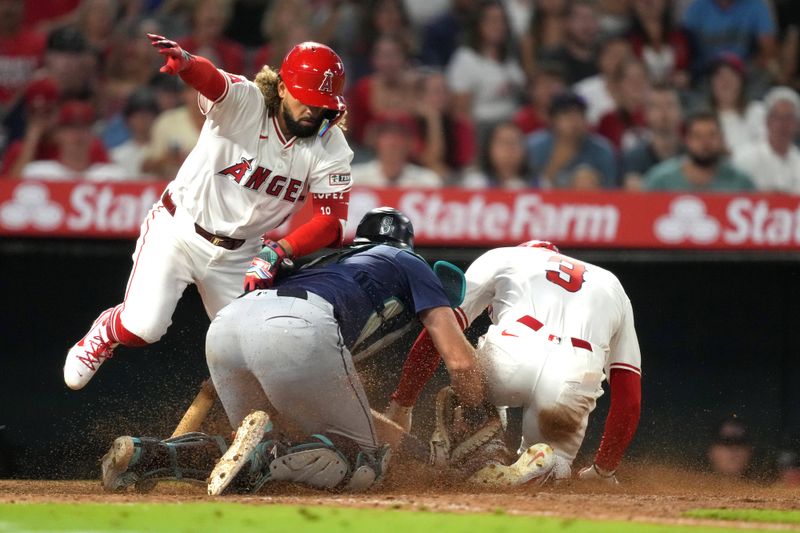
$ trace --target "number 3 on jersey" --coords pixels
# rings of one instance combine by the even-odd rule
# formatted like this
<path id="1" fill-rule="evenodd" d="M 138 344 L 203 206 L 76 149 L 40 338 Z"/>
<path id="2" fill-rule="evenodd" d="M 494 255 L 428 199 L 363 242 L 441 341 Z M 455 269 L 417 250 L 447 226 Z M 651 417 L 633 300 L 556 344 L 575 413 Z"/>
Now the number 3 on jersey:
<path id="1" fill-rule="evenodd" d="M 555 255 L 550 257 L 548 263 L 545 268 L 547 270 L 546 279 L 570 292 L 578 292 L 581 288 L 584 282 L 585 265 L 573 259 L 565 257 L 561 255 Z"/>

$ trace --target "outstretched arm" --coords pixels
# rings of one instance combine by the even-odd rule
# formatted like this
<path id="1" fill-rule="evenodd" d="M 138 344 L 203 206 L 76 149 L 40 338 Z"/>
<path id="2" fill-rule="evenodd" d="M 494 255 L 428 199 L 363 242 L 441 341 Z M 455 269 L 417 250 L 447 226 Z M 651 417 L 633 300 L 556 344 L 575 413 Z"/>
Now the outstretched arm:
<path id="1" fill-rule="evenodd" d="M 151 34 L 146 34 L 152 44 L 165 59 L 165 65 L 160 68 L 160 72 L 172 75 L 179 75 L 184 82 L 194 88 L 204 96 L 213 102 L 217 101 L 225 93 L 226 82 L 222 73 L 207 59 L 200 56 L 195 56 L 182 49 L 175 41 L 169 40 L 162 36 Z"/>

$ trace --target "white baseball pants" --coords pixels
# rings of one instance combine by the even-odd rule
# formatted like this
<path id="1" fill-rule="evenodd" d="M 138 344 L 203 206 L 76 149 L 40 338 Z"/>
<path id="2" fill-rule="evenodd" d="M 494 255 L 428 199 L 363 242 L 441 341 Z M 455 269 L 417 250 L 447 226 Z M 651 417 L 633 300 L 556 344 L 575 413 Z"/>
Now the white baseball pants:
<path id="1" fill-rule="evenodd" d="M 228 250 L 213 244 L 196 233 L 193 219 L 178 206 L 175 216 L 170 215 L 159 200 L 150 211 L 142 224 L 133 257 L 133 265 L 127 285 L 123 307 L 120 318 L 126 329 L 148 343 L 153 343 L 161 338 L 167 330 L 178 301 L 189 284 L 194 283 L 197 287 L 209 318 L 213 318 L 218 311 L 242 293 L 244 275 L 253 257 L 259 252 L 261 245 L 259 238 L 248 240 L 236 250 Z"/>
<path id="2" fill-rule="evenodd" d="M 477 350 L 478 357 L 487 374 L 487 385 L 489 400 L 498 407 L 523 407 L 521 452 L 534 444 L 542 442 L 549 444 L 558 456 L 572 463 L 582 443 L 590 414 L 596 406 L 596 401 L 602 394 L 604 355 L 601 349 L 584 341 L 580 343 L 583 347 L 574 346 L 569 337 L 561 338 L 546 332 L 535 332 L 518 323 L 511 327 L 491 326 L 486 335 L 480 339 Z"/>

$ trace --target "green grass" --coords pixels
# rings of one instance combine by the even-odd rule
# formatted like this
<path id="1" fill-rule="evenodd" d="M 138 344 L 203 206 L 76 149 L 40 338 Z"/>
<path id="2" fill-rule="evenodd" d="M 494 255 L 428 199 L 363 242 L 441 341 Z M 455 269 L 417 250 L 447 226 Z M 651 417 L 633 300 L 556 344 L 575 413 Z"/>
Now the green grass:
<path id="1" fill-rule="evenodd" d="M 417 531 L 433 531 L 437 533 L 474 532 L 484 533 L 523 531 L 571 533 L 660 533 L 674 532 L 713 533 L 748 531 L 739 529 L 575 520 L 538 517 L 511 516 L 501 511 L 491 514 L 458 514 L 351 508 L 221 503 L 161 504 L 0 504 L 0 533 L 45 531 L 52 532 L 157 532 L 186 533 L 214 532 L 235 533 L 255 531 L 262 533 L 278 532 L 373 533 L 411 533 Z"/>
<path id="2" fill-rule="evenodd" d="M 723 520 L 754 522 L 770 522 L 790 524 L 800 524 L 800 511 L 790 510 L 754 509 L 697 509 L 688 511 L 684 515 L 691 518 Z"/>

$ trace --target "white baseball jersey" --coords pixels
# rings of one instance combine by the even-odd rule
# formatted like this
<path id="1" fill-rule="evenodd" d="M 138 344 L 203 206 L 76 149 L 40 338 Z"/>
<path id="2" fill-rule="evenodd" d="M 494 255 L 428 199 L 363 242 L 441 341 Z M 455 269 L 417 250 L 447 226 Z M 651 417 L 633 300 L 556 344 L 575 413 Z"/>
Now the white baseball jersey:
<path id="1" fill-rule="evenodd" d="M 269 115 L 260 89 L 252 82 L 241 77 L 223 72 L 227 86 L 222 96 L 214 103 L 200 94 L 198 103 L 206 118 L 197 143 L 186 159 L 169 188 L 175 203 L 187 211 L 201 227 L 214 234 L 243 239 L 256 237 L 278 226 L 303 205 L 308 194 L 341 194 L 351 187 L 350 166 L 353 154 L 339 128 L 331 128 L 322 136 L 286 139 L 280 131 L 276 117 Z"/>
<path id="2" fill-rule="evenodd" d="M 461 307 L 463 317 L 469 325 L 488 307 L 492 321 L 497 326 L 509 312 L 509 319 L 516 320 L 517 315 L 530 314 L 558 335 L 586 340 L 605 352 L 605 374 L 616 368 L 641 373 L 641 355 L 635 330 L 631 304 L 618 279 L 610 272 L 600 267 L 571 258 L 544 248 L 510 247 L 490 250 L 473 262 L 466 272 L 466 295 Z"/>

